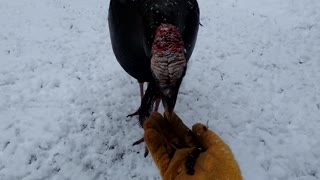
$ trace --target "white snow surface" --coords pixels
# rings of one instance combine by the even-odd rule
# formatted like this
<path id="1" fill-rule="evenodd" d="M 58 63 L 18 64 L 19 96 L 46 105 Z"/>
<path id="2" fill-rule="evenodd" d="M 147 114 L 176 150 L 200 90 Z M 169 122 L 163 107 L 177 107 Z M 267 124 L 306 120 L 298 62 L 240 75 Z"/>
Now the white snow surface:
<path id="1" fill-rule="evenodd" d="M 143 129 L 139 127 L 137 117 L 126 118 L 127 114 L 136 110 L 140 103 L 138 84 L 118 64 L 112 52 L 108 29 L 107 17 L 109 1 L 95 0 L 90 1 L 84 0 L 0 0 L 0 180 L 41 180 L 45 179 L 66 180 L 141 179 L 160 179 L 159 174 L 150 156 L 143 158 L 144 145 L 132 146 L 133 142 L 143 137 Z M 206 124 L 229 144 L 240 166 L 244 180 L 311 180 L 320 179 L 320 7 L 320 0 L 248 0 L 244 1 L 232 0 L 200 0 L 201 24 L 196 47 L 188 65 L 188 70 L 181 87 L 175 110 L 189 127 L 198 122 Z"/>

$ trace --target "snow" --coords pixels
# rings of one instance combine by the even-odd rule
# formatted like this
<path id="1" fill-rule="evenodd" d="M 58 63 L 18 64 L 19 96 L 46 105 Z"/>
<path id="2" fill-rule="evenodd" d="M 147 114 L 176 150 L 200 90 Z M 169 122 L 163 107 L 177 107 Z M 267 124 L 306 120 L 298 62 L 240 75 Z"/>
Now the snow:
<path id="1" fill-rule="evenodd" d="M 150 156 L 143 158 L 144 145 L 130 146 L 135 141 L 142 137 L 143 131 L 139 126 L 137 118 L 126 118 L 126 115 L 137 108 L 139 104 L 138 84 L 119 66 L 112 52 L 107 23 L 107 14 L 109 1 L 94 0 L 89 2 L 84 0 L 15 0 L 7 1 L 1 0 L 0 5 L 0 99 L 0 180 L 8 180 L 67 179 L 71 180 L 104 179 L 160 179 L 158 172 Z M 240 165 L 244 179 L 253 180 L 259 179 L 284 180 L 309 180 L 320 179 L 320 42 L 320 0 L 259 0 L 236 1 L 200 0 L 201 22 L 197 44 L 188 66 L 187 74 L 180 89 L 176 110 L 189 127 L 198 122 L 206 124 L 226 141 L 232 149 Z"/>

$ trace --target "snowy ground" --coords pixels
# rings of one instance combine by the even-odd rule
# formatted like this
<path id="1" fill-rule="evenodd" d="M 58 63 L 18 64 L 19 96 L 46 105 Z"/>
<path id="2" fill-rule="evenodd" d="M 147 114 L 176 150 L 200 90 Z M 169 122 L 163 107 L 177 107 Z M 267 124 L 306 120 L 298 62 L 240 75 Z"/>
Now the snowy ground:
<path id="1" fill-rule="evenodd" d="M 111 48 L 107 23 L 107 13 L 109 1 L 64 0 L 0 0 L 0 180 L 30 180 L 55 179 L 59 180 L 118 179 L 159 179 L 158 172 L 150 157 L 143 158 L 144 145 L 132 147 L 133 142 L 142 137 L 143 133 L 136 118 L 125 118 L 127 114 L 135 110 L 139 104 L 138 86 L 135 80 L 125 73 L 115 60 Z M 250 180 L 309 180 L 320 179 L 320 0 L 248 0 L 244 1 L 232 0 L 200 0 L 201 21 L 204 26 L 200 28 L 198 40 L 183 83 L 176 107 L 177 112 L 189 126 L 197 122 L 206 123 L 230 145 L 240 165 L 244 178 Z"/>

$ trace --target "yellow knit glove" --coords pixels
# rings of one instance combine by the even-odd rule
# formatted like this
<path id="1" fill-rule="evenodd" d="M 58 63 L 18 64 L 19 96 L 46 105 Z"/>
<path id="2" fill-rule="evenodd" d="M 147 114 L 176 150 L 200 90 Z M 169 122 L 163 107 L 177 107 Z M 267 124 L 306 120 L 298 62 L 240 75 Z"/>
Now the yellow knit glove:
<path id="1" fill-rule="evenodd" d="M 187 127 L 185 125 L 179 117 L 174 113 L 168 118 L 169 114 L 164 114 L 163 118 L 161 114 L 154 112 L 144 124 L 144 131 L 145 129 L 144 139 L 154 161 L 159 170 L 161 175 L 164 180 L 171 179 L 177 179 L 186 180 L 190 179 L 199 180 L 240 180 L 242 179 L 240 170 L 231 150 L 227 144 L 217 135 L 202 124 L 196 124 L 192 127 L 192 131 Z"/>

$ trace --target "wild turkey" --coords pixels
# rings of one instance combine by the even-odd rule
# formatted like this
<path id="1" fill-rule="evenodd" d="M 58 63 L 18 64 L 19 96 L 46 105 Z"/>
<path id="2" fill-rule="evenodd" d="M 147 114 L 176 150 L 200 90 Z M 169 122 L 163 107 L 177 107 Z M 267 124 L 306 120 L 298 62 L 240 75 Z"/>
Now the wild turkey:
<path id="1" fill-rule="evenodd" d="M 109 8 L 109 18 L 108 16 L 110 34 L 113 50 L 117 60 L 125 71 L 140 82 L 140 89 L 142 98 L 140 107 L 138 111 L 140 124 L 143 125 L 144 120 L 149 116 L 151 112 L 156 99 L 161 99 L 165 110 L 170 113 L 174 110 L 180 85 L 187 69 L 187 63 L 193 51 L 197 36 L 199 25 L 199 8 L 196 0 L 111 0 Z M 142 82 L 148 82 L 147 90 L 143 96 Z"/>

